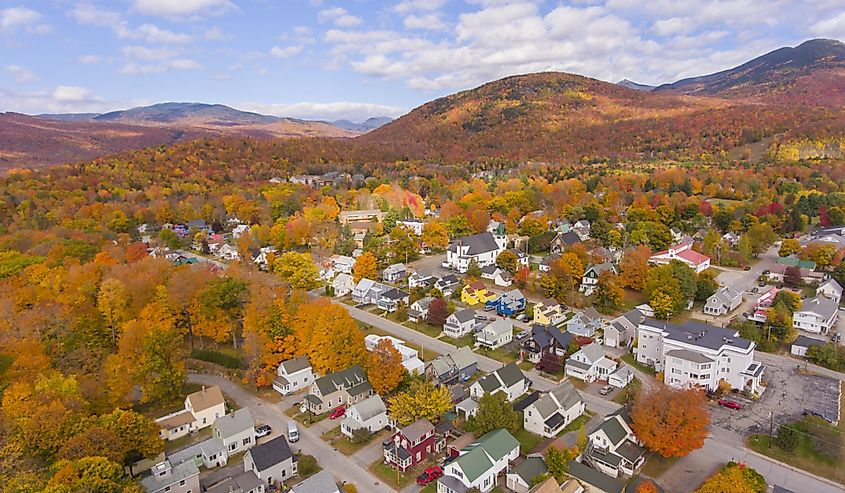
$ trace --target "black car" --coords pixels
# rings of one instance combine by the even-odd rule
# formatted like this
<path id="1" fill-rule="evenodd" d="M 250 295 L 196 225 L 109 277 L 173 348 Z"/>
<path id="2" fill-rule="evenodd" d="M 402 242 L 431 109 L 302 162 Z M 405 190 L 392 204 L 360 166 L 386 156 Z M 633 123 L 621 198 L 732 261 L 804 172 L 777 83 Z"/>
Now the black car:
<path id="1" fill-rule="evenodd" d="M 815 416 L 820 418 L 832 424 L 834 423 L 834 418 L 830 417 L 824 413 L 816 410 L 810 409 L 805 409 L 803 413 L 805 415 Z"/>

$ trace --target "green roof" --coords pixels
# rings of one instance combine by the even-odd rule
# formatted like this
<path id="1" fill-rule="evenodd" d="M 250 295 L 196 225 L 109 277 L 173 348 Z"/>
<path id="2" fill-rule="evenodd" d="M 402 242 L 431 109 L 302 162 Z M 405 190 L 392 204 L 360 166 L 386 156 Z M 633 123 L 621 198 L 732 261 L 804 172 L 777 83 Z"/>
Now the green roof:
<path id="1" fill-rule="evenodd" d="M 804 268 L 814 270 L 816 266 L 816 262 L 803 260 L 793 257 L 784 257 L 776 259 L 776 263 L 789 266 L 796 266 L 800 268 Z"/>
<path id="2" fill-rule="evenodd" d="M 455 461 L 460 467 L 469 482 L 474 481 L 493 467 L 493 463 L 490 459 L 497 461 L 519 447 L 519 442 L 506 430 L 500 429 L 489 432 L 483 436 L 478 441 L 471 444 L 462 450 L 462 454 Z"/>

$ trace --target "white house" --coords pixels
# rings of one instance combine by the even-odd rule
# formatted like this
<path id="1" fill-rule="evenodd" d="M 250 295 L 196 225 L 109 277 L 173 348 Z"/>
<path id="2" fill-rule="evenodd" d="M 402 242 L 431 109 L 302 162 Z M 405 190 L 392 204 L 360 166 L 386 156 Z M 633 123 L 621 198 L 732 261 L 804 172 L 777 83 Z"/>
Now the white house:
<path id="1" fill-rule="evenodd" d="M 206 493 L 265 493 L 265 486 L 253 471 L 247 471 L 231 476 L 228 475 L 221 480 L 216 482 L 213 477 L 209 477 L 204 481 L 213 483 L 204 485 Z"/>
<path id="2" fill-rule="evenodd" d="M 219 467 L 225 467 L 228 463 L 229 455 L 222 441 L 214 436 L 176 452 L 168 454 L 167 459 L 172 464 L 179 464 L 189 461 L 197 464 L 202 465 L 208 469 Z"/>
<path id="3" fill-rule="evenodd" d="M 703 310 L 705 314 L 716 316 L 726 315 L 740 306 L 743 302 L 743 298 L 740 292 L 729 286 L 723 286 L 717 290 L 714 294 L 709 297 L 704 306 Z"/>
<path id="4" fill-rule="evenodd" d="M 428 315 L 429 306 L 435 298 L 431 297 L 426 297 L 418 300 L 411 304 L 408 311 L 408 320 L 415 323 L 425 321 Z"/>
<path id="5" fill-rule="evenodd" d="M 187 396 L 184 403 L 184 410 L 179 411 L 156 419 L 156 423 L 161 427 L 160 435 L 162 439 L 173 440 L 186 435 L 191 432 L 211 426 L 217 418 L 226 414 L 225 403 L 222 392 L 218 386 L 202 387 L 202 389 Z"/>
<path id="6" fill-rule="evenodd" d="M 471 332 L 477 324 L 475 311 L 470 309 L 464 309 L 451 314 L 446 320 L 443 329 L 444 336 L 445 335 L 452 338 L 459 338 Z"/>
<path id="7" fill-rule="evenodd" d="M 678 260 L 686 264 L 692 268 L 695 273 L 699 273 L 710 267 L 710 257 L 692 250 L 692 242 L 683 242 L 683 243 L 675 245 L 666 250 L 655 253 L 649 259 L 649 263 L 656 265 L 664 265 L 669 263 L 673 260 Z"/>
<path id="8" fill-rule="evenodd" d="M 613 414 L 609 415 L 601 425 L 588 435 L 587 447 L 582 454 L 582 460 L 601 472 L 615 478 L 620 476 L 629 477 L 634 475 L 645 461 L 646 450 L 642 447 L 631 427 L 631 420 L 626 410 L 623 408 Z"/>
<path id="9" fill-rule="evenodd" d="M 429 288 L 433 287 L 437 279 L 433 276 L 429 274 L 423 274 L 417 271 L 411 274 L 408 278 L 408 285 L 409 289 L 413 289 L 418 287 L 423 288 Z"/>
<path id="10" fill-rule="evenodd" d="M 567 331 L 574 335 L 593 338 L 597 331 L 603 327 L 603 322 L 600 314 L 593 307 L 589 307 L 577 314 L 566 323 Z"/>
<path id="11" fill-rule="evenodd" d="M 245 470 L 254 472 L 262 483 L 269 485 L 275 485 L 287 480 L 298 474 L 296 459 L 291 450 L 284 434 L 248 450 L 243 459 Z"/>
<path id="12" fill-rule="evenodd" d="M 513 340 L 513 323 L 509 319 L 497 318 L 496 320 L 488 324 L 476 334 L 476 345 L 492 350 L 503 346 Z"/>
<path id="13" fill-rule="evenodd" d="M 315 378 L 309 361 L 306 356 L 301 356 L 296 358 L 284 361 L 280 365 L 277 370 L 277 376 L 274 380 L 273 385 L 274 390 L 275 390 L 283 395 L 287 395 L 309 387 Z"/>
<path id="14" fill-rule="evenodd" d="M 800 334 L 791 345 L 791 354 L 804 357 L 811 346 L 825 346 L 826 341 L 819 339 L 811 338 Z"/>
<path id="15" fill-rule="evenodd" d="M 383 401 L 379 395 L 374 395 L 347 408 L 344 419 L 341 423 L 341 432 L 348 437 L 352 437 L 355 430 L 364 429 L 369 433 L 377 433 L 389 425 L 386 407 Z"/>
<path id="16" fill-rule="evenodd" d="M 355 302 L 366 304 L 376 304 L 384 293 L 394 288 L 363 277 L 352 290 L 352 297 Z"/>
<path id="17" fill-rule="evenodd" d="M 355 259 L 349 256 L 341 255 L 333 255 L 331 258 L 331 265 L 334 272 L 339 273 L 352 274 L 355 262 Z"/>
<path id="18" fill-rule="evenodd" d="M 805 299 L 802 303 L 800 309 L 793 314 L 793 325 L 797 329 L 816 334 L 823 334 L 831 330 L 836 322 L 838 311 L 838 302 L 821 295 L 818 295 L 811 299 Z"/>
<path id="19" fill-rule="evenodd" d="M 379 309 L 385 310 L 389 313 L 397 311 L 400 305 L 408 306 L 410 297 L 409 293 L 403 291 L 397 288 L 390 288 L 390 289 L 382 293 L 376 303 Z"/>
<path id="20" fill-rule="evenodd" d="M 716 391 L 721 380 L 727 382 L 732 389 L 745 390 L 755 393 L 759 392 L 764 366 L 754 360 L 755 343 L 740 337 L 737 330 L 717 327 L 705 323 L 690 320 L 681 325 L 673 324 L 658 320 L 647 318 L 638 326 L 638 344 L 635 357 L 639 363 L 646 364 L 664 373 L 664 383 L 677 388 L 699 387 Z"/>
<path id="21" fill-rule="evenodd" d="M 199 493 L 200 489 L 199 470 L 195 462 L 189 462 L 173 465 L 167 460 L 154 465 L 151 469 L 151 474 L 141 480 L 142 487 L 149 493 Z"/>
<path id="22" fill-rule="evenodd" d="M 382 281 L 390 283 L 396 283 L 405 279 L 407 271 L 406 266 L 402 263 L 394 263 L 385 268 L 382 272 Z"/>
<path id="23" fill-rule="evenodd" d="M 583 274 L 579 291 L 583 293 L 587 296 L 590 296 L 594 291 L 598 283 L 599 276 L 602 272 L 609 271 L 615 274 L 616 270 L 612 263 L 608 262 L 604 262 L 604 263 L 588 266 Z"/>
<path id="24" fill-rule="evenodd" d="M 497 476 L 509 469 L 509 464 L 519 456 L 520 448 L 519 442 L 506 430 L 500 429 L 489 432 L 473 443 L 461 450 L 458 457 L 443 468 L 444 475 L 437 480 L 437 493 L 447 493 L 464 492 L 472 488 L 476 488 L 483 493 L 490 491 L 497 485 Z"/>
<path id="25" fill-rule="evenodd" d="M 604 344 L 610 347 L 627 348 L 631 346 L 636 336 L 638 324 L 644 319 L 644 315 L 637 309 L 634 309 L 612 320 L 604 330 Z"/>
<path id="26" fill-rule="evenodd" d="M 424 364 L 418 356 L 418 351 L 405 345 L 405 341 L 396 338 L 391 336 L 379 336 L 375 334 L 368 334 L 364 339 L 366 349 L 369 351 L 375 350 L 379 343 L 383 340 L 389 341 L 394 348 L 400 353 L 403 365 L 409 373 L 424 373 Z"/>
<path id="27" fill-rule="evenodd" d="M 436 280 L 434 288 L 440 291 L 445 298 L 451 296 L 456 288 L 460 283 L 459 279 L 453 274 L 449 274 Z"/>
<path id="28" fill-rule="evenodd" d="M 514 468 L 509 468 L 506 474 L 506 483 L 508 488 L 516 493 L 543 493 L 539 486 L 535 489 L 532 488 L 532 480 L 538 476 L 547 476 L 548 468 L 542 456 L 536 455 L 530 455 L 522 462 Z M 548 478 L 554 483 L 554 487 L 546 492 L 559 493 L 562 492 L 553 478 Z"/>
<path id="29" fill-rule="evenodd" d="M 401 226 L 406 228 L 410 230 L 413 234 L 417 236 L 421 236 L 424 226 L 424 222 L 418 219 L 405 219 L 396 221 L 396 226 Z"/>
<path id="30" fill-rule="evenodd" d="M 240 254 L 237 249 L 237 248 L 227 243 L 222 245 L 216 250 L 215 254 L 220 258 L 226 260 L 233 261 L 238 260 L 241 258 Z"/>
<path id="31" fill-rule="evenodd" d="M 617 367 L 617 363 L 605 356 L 602 346 L 597 343 L 592 343 L 583 347 L 566 360 L 565 369 L 566 375 L 588 382 L 593 382 L 597 380 L 607 380 L 609 376 Z"/>
<path id="32" fill-rule="evenodd" d="M 608 377 L 608 384 L 618 388 L 623 388 L 630 384 L 635 376 L 633 368 L 623 363 L 612 373 Z"/>
<path id="33" fill-rule="evenodd" d="M 474 235 L 460 238 L 449 245 L 447 249 L 447 258 L 445 264 L 449 267 L 462 273 L 466 272 L 470 262 L 474 260 L 479 267 L 483 267 L 494 264 L 499 254 L 506 249 L 507 238 L 504 236 L 495 235 L 489 232 L 485 232 Z"/>
<path id="34" fill-rule="evenodd" d="M 540 397 L 523 410 L 523 420 L 525 430 L 544 437 L 551 438 L 559 434 L 566 426 L 585 412 L 585 405 L 580 395 L 570 380 L 564 379 L 558 387 Z"/>
<path id="35" fill-rule="evenodd" d="M 332 282 L 332 289 L 333 287 L 335 297 L 341 297 L 345 296 L 353 291 L 355 284 L 351 275 L 346 273 L 339 273 Z"/>
<path id="36" fill-rule="evenodd" d="M 245 224 L 239 224 L 239 225 L 235 227 L 232 231 L 232 235 L 235 239 L 239 238 L 243 235 L 250 231 L 250 226 Z"/>
<path id="37" fill-rule="evenodd" d="M 510 273 L 493 264 L 494 265 L 489 265 L 481 269 L 481 278 L 492 280 L 496 286 L 507 287 L 512 284 L 512 277 Z"/>
<path id="38" fill-rule="evenodd" d="M 830 279 L 818 287 L 816 291 L 816 295 L 822 295 L 838 303 L 841 301 L 843 290 L 842 286 L 834 279 Z"/>
<path id="39" fill-rule="evenodd" d="M 509 402 L 513 402 L 519 397 L 527 392 L 531 382 L 523 373 L 515 363 L 510 363 L 485 376 L 474 382 L 470 386 L 470 394 L 471 398 L 478 399 L 486 393 L 493 394 L 497 392 L 503 392 L 506 396 Z"/>
<path id="40" fill-rule="evenodd" d="M 219 417 L 212 426 L 212 436 L 221 441 L 228 456 L 250 448 L 255 444 L 255 423 L 249 408 L 241 408 L 229 414 Z"/>

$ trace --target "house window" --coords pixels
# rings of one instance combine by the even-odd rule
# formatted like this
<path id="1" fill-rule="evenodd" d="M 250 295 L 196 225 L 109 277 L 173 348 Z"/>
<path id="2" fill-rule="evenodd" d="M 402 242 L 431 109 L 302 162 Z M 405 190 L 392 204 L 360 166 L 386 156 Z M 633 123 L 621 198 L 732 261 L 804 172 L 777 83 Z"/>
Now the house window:
<path id="1" fill-rule="evenodd" d="M 244 447 L 245 446 L 251 443 L 251 438 L 249 437 L 246 438 L 244 438 L 242 443 L 243 443 Z"/>
<path id="2" fill-rule="evenodd" d="M 417 461 L 421 460 L 421 452 L 418 451 L 416 454 L 416 459 Z"/>
<path id="3" fill-rule="evenodd" d="M 183 480 L 180 481 L 179 485 L 181 486 L 185 486 L 186 482 L 187 481 L 183 479 Z"/>
<path id="4" fill-rule="evenodd" d="M 170 486 L 166 486 L 164 489 L 164 492 L 168 492 L 172 489 L 171 488 Z"/>
<path id="5" fill-rule="evenodd" d="M 230 444 L 228 448 L 230 451 L 234 451 L 238 447 L 236 442 L 231 444 Z"/>

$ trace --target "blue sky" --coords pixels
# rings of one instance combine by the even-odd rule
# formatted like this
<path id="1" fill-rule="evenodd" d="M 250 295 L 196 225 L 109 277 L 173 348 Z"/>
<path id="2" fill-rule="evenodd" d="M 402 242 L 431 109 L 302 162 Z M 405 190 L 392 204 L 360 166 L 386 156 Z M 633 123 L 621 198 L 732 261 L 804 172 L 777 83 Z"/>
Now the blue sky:
<path id="1" fill-rule="evenodd" d="M 240 109 L 304 118 L 361 120 L 370 116 L 397 116 L 429 100 L 508 75 L 548 70 L 568 71 L 613 82 L 626 78 L 651 85 L 728 68 L 773 49 L 818 37 L 845 39 L 845 9 L 841 0 L 572 0 L 568 1 L 436 0 L 36 0 L 0 0 L 0 111 L 41 112 L 98 112 L 164 101 L 197 101 L 228 104 Z"/>

